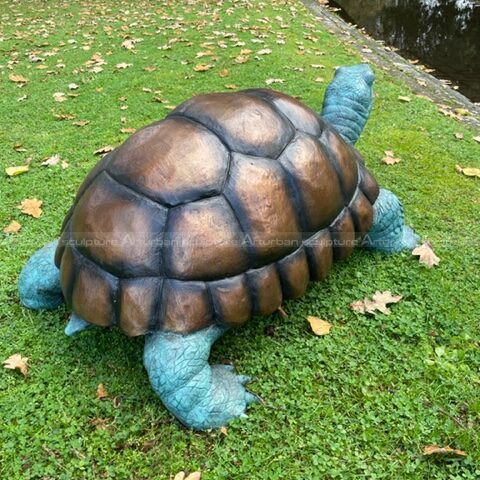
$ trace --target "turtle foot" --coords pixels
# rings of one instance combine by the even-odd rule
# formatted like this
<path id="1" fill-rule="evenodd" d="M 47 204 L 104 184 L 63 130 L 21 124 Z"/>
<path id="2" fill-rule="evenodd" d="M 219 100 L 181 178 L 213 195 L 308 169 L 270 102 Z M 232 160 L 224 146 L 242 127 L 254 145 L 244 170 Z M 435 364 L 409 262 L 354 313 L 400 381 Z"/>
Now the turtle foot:
<path id="1" fill-rule="evenodd" d="M 27 307 L 33 309 L 52 309 L 61 305 L 64 301 L 63 295 L 60 285 L 60 276 L 58 268 L 54 265 L 54 257 L 57 244 L 57 240 L 38 250 L 32 255 L 20 273 L 18 285 L 19 293 L 22 304 Z"/>
<path id="2" fill-rule="evenodd" d="M 80 332 L 93 326 L 93 325 L 87 322 L 73 312 L 68 323 L 65 328 L 65 334 L 68 336 L 72 336 Z"/>
<path id="3" fill-rule="evenodd" d="M 404 222 L 404 212 L 402 203 L 395 194 L 385 189 L 381 189 L 378 197 L 374 205 L 374 217 L 372 227 L 362 241 L 362 245 L 369 249 L 392 253 L 398 252 L 404 250 L 411 250 L 419 244 L 420 237 L 408 226 Z"/>
<path id="4" fill-rule="evenodd" d="M 236 374 L 231 365 L 208 365 L 210 349 L 214 341 L 226 330 L 221 327 L 214 326 L 189 335 L 183 335 L 168 333 L 153 333 L 146 338 L 144 361 L 152 386 L 168 410 L 176 416 L 184 425 L 195 430 L 203 430 L 225 426 L 234 418 L 246 416 L 245 412 L 248 405 L 259 401 L 259 397 L 247 391 L 244 385 L 250 381 L 249 377 Z"/>

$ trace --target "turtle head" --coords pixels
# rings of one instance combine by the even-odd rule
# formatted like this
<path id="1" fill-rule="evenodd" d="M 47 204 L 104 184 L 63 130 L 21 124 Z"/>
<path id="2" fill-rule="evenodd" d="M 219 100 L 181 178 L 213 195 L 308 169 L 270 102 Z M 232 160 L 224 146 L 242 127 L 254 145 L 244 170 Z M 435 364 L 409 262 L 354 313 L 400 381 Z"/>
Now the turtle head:
<path id="1" fill-rule="evenodd" d="M 338 67 L 335 73 L 335 77 L 334 81 L 341 85 L 348 90 L 353 87 L 357 87 L 360 90 L 365 90 L 362 95 L 372 94 L 372 88 L 374 81 L 374 73 L 369 64 L 358 64 L 358 65 Z M 360 96 L 363 93 L 359 92 Z"/>
<path id="2" fill-rule="evenodd" d="M 323 106 L 322 115 L 331 125 L 335 127 L 348 143 L 354 144 L 358 139 L 368 119 L 371 109 L 373 101 L 373 92 L 374 74 L 369 65 L 365 64 L 353 65 L 355 66 L 341 67 L 337 68 L 334 79 L 329 86 L 326 93 Z"/>

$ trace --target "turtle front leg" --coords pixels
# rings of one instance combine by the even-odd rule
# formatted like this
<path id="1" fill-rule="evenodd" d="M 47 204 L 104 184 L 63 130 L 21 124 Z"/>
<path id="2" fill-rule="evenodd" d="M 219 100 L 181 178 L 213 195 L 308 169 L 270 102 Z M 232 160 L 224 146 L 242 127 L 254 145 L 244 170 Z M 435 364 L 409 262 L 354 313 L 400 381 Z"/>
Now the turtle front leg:
<path id="1" fill-rule="evenodd" d="M 371 228 L 363 239 L 362 245 L 367 248 L 391 253 L 403 250 L 411 250 L 418 245 L 420 239 L 413 229 L 404 224 L 404 211 L 402 203 L 397 196 L 390 191 L 385 189 L 380 189 L 380 193 L 374 205 L 374 214 L 373 223 Z"/>
<path id="2" fill-rule="evenodd" d="M 54 259 L 57 241 L 53 241 L 40 249 L 32 255 L 20 273 L 18 285 L 19 293 L 22 304 L 31 309 L 52 309 L 61 305 L 64 301 L 60 283 L 60 274 L 58 268 L 55 266 Z"/>
<path id="3" fill-rule="evenodd" d="M 151 385 L 169 411 L 175 415 L 184 425 L 195 430 L 203 430 L 224 426 L 237 417 L 245 416 L 246 407 L 250 404 L 259 401 L 258 397 L 246 391 L 244 385 L 249 381 L 249 377 L 235 374 L 232 365 L 209 365 L 208 360 L 213 343 L 228 329 L 215 325 L 191 334 L 185 335 L 163 332 L 149 334 L 146 338 L 144 354 L 144 365 L 149 375 Z"/>

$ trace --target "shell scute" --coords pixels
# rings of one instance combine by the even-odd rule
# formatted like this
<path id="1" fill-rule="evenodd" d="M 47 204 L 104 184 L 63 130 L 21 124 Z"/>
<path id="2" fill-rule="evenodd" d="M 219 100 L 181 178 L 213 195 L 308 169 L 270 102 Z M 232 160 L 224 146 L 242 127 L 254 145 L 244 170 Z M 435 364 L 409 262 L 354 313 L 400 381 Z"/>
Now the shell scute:
<path id="1" fill-rule="evenodd" d="M 166 221 L 167 209 L 149 200 L 130 191 L 116 182 L 103 172 L 93 182 L 78 202 L 71 220 L 72 239 L 83 254 L 113 274 L 122 277 L 156 276 L 162 273 L 161 245 L 157 242 L 162 239 Z"/>
<path id="2" fill-rule="evenodd" d="M 338 177 L 325 149 L 317 139 L 309 135 L 299 133 L 295 139 L 287 147 L 279 158 L 279 162 L 290 175 L 294 184 L 293 189 L 301 199 L 301 203 L 297 207 L 303 214 L 306 219 L 305 232 L 314 233 L 328 226 L 336 217 L 343 207 L 344 201 Z"/>
<path id="3" fill-rule="evenodd" d="M 233 155 L 229 178 L 225 186 L 224 195 L 232 206 L 245 234 L 245 240 L 253 257 L 254 267 L 258 267 L 275 261 L 296 249 L 301 245 L 301 230 L 297 214 L 292 201 L 285 173 L 278 161 L 238 154 Z"/>
<path id="4" fill-rule="evenodd" d="M 163 121 L 155 123 L 140 130 L 133 135 L 116 151 L 109 165 L 108 171 L 121 182 L 157 201 L 170 207 L 220 193 L 227 173 L 229 162 L 229 152 L 216 135 L 200 125 L 183 118 L 169 117 Z"/>
<path id="5" fill-rule="evenodd" d="M 290 122 L 276 111 L 269 103 L 260 98 L 241 92 L 231 94 L 227 93 L 208 94 L 196 96 L 177 107 L 172 114 L 184 115 L 201 123 L 214 132 L 223 140 L 230 150 L 248 155 L 254 155 L 263 157 L 276 158 L 285 147 L 296 132 Z"/>
<path id="6" fill-rule="evenodd" d="M 240 226 L 231 208 L 223 196 L 218 196 L 211 198 L 189 203 L 170 210 L 165 238 L 164 255 L 165 266 L 168 276 L 172 278 L 194 280 L 209 280 L 237 274 L 245 271 L 249 265 L 249 258 Z"/>

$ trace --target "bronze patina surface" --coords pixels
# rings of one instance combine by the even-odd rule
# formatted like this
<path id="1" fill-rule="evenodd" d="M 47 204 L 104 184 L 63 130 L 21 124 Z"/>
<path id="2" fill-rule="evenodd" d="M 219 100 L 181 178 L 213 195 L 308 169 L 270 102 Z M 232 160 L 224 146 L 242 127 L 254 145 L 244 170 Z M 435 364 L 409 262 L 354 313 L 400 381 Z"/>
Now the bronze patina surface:
<path id="1" fill-rule="evenodd" d="M 101 325 L 117 324 L 126 334 L 134 336 L 157 330 L 185 333 L 194 332 L 212 324 L 241 325 L 255 314 L 269 314 L 277 309 L 284 298 L 297 298 L 305 293 L 309 280 L 322 280 L 328 275 L 333 261 L 347 257 L 353 249 L 355 238 L 366 232 L 372 224 L 374 203 L 379 193 L 378 185 L 364 165 L 361 155 L 349 145 L 312 110 L 287 95 L 266 88 L 234 93 L 211 94 L 194 97 L 176 108 L 166 119 L 139 130 L 122 145 L 106 155 L 92 170 L 80 188 L 75 203 L 65 220 L 55 262 L 60 268 L 63 294 L 77 315 L 91 323 Z"/>

